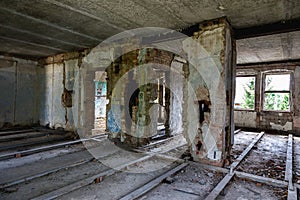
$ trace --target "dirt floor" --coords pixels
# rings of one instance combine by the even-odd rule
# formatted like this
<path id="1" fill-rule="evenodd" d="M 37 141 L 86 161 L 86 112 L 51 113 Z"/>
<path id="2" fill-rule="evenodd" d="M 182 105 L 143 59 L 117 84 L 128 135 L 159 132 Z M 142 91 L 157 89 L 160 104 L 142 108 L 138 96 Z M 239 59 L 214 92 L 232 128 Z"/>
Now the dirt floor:
<path id="1" fill-rule="evenodd" d="M 249 154 L 245 159 L 239 166 L 237 170 L 257 175 L 265 177 L 272 178 L 279 180 L 284 180 L 285 172 L 286 155 L 287 149 L 287 136 L 265 134 L 259 142 L 254 146 Z M 238 134 L 243 134 L 242 132 Z"/>
<path id="2" fill-rule="evenodd" d="M 287 191 L 287 189 L 285 193 L 282 193 L 282 189 L 280 188 L 270 186 L 249 181 L 250 180 L 245 180 L 237 178 L 234 178 L 234 180 L 228 184 L 224 191 L 217 199 L 220 200 L 255 200 L 259 199 L 268 200 L 281 200 L 286 199 Z"/>

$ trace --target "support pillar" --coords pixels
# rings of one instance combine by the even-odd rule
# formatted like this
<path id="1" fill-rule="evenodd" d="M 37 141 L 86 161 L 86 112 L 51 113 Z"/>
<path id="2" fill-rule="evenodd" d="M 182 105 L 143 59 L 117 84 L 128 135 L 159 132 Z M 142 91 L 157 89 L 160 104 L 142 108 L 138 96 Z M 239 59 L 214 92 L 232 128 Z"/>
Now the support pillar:
<path id="1" fill-rule="evenodd" d="M 233 122 L 233 93 L 235 80 L 234 75 L 235 63 L 235 43 L 232 37 L 232 30 L 229 24 L 225 18 L 221 18 L 215 20 L 207 21 L 199 25 L 199 31 L 194 33 L 193 40 L 197 43 L 196 47 L 192 42 L 183 42 L 183 50 L 187 53 L 189 62 L 188 69 L 184 67 L 184 73 L 188 83 L 185 87 L 187 91 L 184 92 L 184 108 L 185 112 L 184 123 L 184 134 L 189 144 L 192 156 L 195 161 L 215 165 L 222 166 L 225 160 L 229 155 L 231 147 L 233 131 L 234 131 Z"/>

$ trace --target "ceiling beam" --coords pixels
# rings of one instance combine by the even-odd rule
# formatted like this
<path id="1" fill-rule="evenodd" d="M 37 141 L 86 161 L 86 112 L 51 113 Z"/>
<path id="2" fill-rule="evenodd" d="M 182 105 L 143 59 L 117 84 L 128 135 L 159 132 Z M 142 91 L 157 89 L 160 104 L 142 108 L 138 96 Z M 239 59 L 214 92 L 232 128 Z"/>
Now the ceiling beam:
<path id="1" fill-rule="evenodd" d="M 40 47 L 52 50 L 62 52 L 67 50 L 59 49 L 61 48 L 52 47 L 45 45 L 35 43 L 21 40 L 16 39 L 2 36 L 0 36 L 0 39 L 11 41 L 19 43 L 26 44 L 33 46 Z"/>
<path id="2" fill-rule="evenodd" d="M 40 34 L 32 32 L 27 30 L 21 29 L 14 27 L 2 24 L 0 24 L 0 27 L 12 30 L 18 32 L 23 33 L 37 37 L 45 39 L 67 45 L 79 48 L 88 48 L 88 47 L 83 45 L 70 42 L 65 41 L 50 37 Z"/>
<path id="3" fill-rule="evenodd" d="M 253 63 L 249 63 L 237 64 L 236 67 L 238 69 L 242 69 L 248 67 L 256 67 L 254 66 L 260 67 L 269 65 L 283 67 L 281 66 L 298 65 L 300 64 L 300 59 L 292 59 L 290 60 L 283 60 L 277 61 L 265 62 Z"/>
<path id="4" fill-rule="evenodd" d="M 96 41 L 101 42 L 102 40 L 92 36 L 90 36 L 86 34 L 81 33 L 67 28 L 54 24 L 47 21 L 42 20 L 28 15 L 18 12 L 17 11 L 2 7 L 0 7 L 0 10 L 2 10 L 10 13 L 21 17 L 24 18 L 34 21 L 59 30 L 71 33 L 72 34 L 76 35 Z"/>
<path id="5" fill-rule="evenodd" d="M 296 18 L 298 19 L 287 20 L 289 21 L 283 21 L 271 24 L 264 25 L 246 28 L 238 29 L 234 29 L 234 35 L 235 39 L 242 39 L 254 37 L 283 33 L 295 31 L 299 31 L 300 29 L 300 18 Z"/>
<path id="6" fill-rule="evenodd" d="M 126 29 L 117 26 L 106 21 L 99 17 L 87 12 L 73 7 L 60 2 L 55 0 L 43 0 L 49 3 L 57 6 L 74 12 L 82 15 L 93 19 L 101 22 L 108 25 L 109 26 L 119 31 L 125 31 Z"/>

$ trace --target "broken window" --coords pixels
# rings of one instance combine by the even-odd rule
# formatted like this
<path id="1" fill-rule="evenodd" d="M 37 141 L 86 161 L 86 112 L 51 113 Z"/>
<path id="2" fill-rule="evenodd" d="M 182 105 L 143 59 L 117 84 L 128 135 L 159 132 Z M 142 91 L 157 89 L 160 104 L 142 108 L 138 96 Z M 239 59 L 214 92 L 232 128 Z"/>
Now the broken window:
<path id="1" fill-rule="evenodd" d="M 277 75 L 271 74 L 273 75 L 266 75 L 265 78 L 264 101 L 264 110 L 279 111 L 290 111 L 290 74 L 275 74 Z"/>
<path id="2" fill-rule="evenodd" d="M 236 86 L 235 97 L 235 101 L 234 105 L 235 109 L 243 109 L 254 110 L 255 106 L 255 77 L 253 76 L 249 76 L 245 77 L 236 77 Z"/>

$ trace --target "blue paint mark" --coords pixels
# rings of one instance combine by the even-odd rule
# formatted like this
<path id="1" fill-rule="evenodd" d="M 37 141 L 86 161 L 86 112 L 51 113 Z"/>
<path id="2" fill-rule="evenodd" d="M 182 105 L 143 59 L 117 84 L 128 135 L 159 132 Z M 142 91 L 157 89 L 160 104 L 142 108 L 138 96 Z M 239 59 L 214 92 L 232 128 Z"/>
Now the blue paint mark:
<path id="1" fill-rule="evenodd" d="M 120 114 L 121 114 L 120 105 L 112 105 L 111 108 L 108 113 L 108 127 L 109 131 L 115 133 L 119 133 L 121 129 L 120 126 L 121 128 L 120 123 L 121 125 Z"/>

